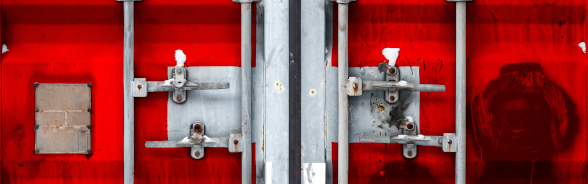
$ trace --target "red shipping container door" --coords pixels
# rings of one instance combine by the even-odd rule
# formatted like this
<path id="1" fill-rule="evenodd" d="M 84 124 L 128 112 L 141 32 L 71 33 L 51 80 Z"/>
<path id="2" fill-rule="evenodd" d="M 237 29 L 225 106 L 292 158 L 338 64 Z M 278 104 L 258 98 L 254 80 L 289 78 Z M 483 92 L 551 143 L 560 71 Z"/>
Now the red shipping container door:
<path id="1" fill-rule="evenodd" d="M 586 183 L 587 77 L 586 55 L 577 44 L 586 41 L 586 1 L 575 0 L 565 1 L 546 0 L 534 1 L 476 0 L 467 4 L 467 183 Z M 441 135 L 445 133 L 455 132 L 455 9 L 455 3 L 435 0 L 414 1 L 384 0 L 360 0 L 349 4 L 349 67 L 375 66 L 387 60 L 381 54 L 382 49 L 389 47 L 401 49 L 397 62 L 397 66 L 420 66 L 421 84 L 445 84 L 448 90 L 443 93 L 421 92 L 420 119 L 420 132 L 425 135 Z M 445 153 L 438 147 L 419 147 L 419 155 L 413 160 L 405 160 L 401 154 L 402 146 L 396 144 L 350 143 L 349 154 L 349 183 L 454 183 L 455 153 Z M 337 174 L 337 148 L 334 142 L 333 153 L 335 179 Z M 337 64 L 337 54 L 334 48 L 333 65 Z M 337 14 L 335 14 L 333 30 L 337 30 Z"/>
<path id="2" fill-rule="evenodd" d="M 2 183 L 123 183 L 123 16 L 122 2 L 111 0 L 81 1 L 53 0 L 4 0 L 2 4 L 2 43 L 8 46 L 9 51 L 2 55 L 2 116 L 1 120 L 2 168 Z M 135 77 L 156 81 L 167 80 L 167 67 L 175 65 L 174 54 L 175 49 L 182 49 L 188 57 L 186 64 L 190 66 L 240 66 L 240 5 L 231 1 L 149 0 L 135 3 Z M 189 148 L 171 149 L 147 149 L 144 145 L 146 141 L 167 141 L 167 107 L 168 93 L 152 93 L 146 98 L 135 98 L 135 183 L 182 183 L 195 182 L 218 183 L 237 183 L 241 181 L 241 154 L 232 154 L 225 148 L 207 148 L 207 157 L 197 161 L 189 156 Z M 34 82 L 57 83 L 92 83 L 92 155 L 35 155 L 34 110 L 34 93 L 33 86 Z"/>

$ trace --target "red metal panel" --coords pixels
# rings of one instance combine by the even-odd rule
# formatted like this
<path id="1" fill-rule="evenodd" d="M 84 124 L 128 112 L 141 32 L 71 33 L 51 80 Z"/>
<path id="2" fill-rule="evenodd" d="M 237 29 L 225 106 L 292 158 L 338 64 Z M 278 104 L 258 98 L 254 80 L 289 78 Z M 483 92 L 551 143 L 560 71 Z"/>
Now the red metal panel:
<path id="1" fill-rule="evenodd" d="M 586 57 L 577 44 L 586 41 L 586 2 L 581 0 L 563 1 L 534 1 L 476 0 L 467 5 L 467 99 L 468 104 L 467 145 L 467 183 L 586 183 L 586 160 L 587 66 Z M 420 66 L 421 83 L 442 84 L 448 86 L 445 93 L 421 93 L 421 134 L 440 135 L 446 132 L 455 132 L 455 4 L 444 1 L 359 0 L 350 4 L 349 19 L 349 66 L 354 67 L 375 66 L 386 59 L 380 54 L 382 49 L 388 47 L 401 48 L 398 66 Z M 442 153 L 440 148 L 419 147 L 419 154 L 413 161 L 402 158 L 400 145 L 350 143 L 349 183 L 454 183 L 455 153 Z M 336 173 L 337 144 L 333 144 L 333 154 Z M 336 67 L 337 52 L 334 48 L 333 63 Z"/>
<path id="2" fill-rule="evenodd" d="M 54 0 L 3 0 L 2 5 L 3 28 L 2 36 L 10 51 L 2 56 L 2 127 L 2 183 L 123 183 L 123 88 L 122 84 L 123 38 L 123 4 L 114 0 L 82 1 Z M 135 3 L 135 76 L 152 80 L 166 80 L 167 67 L 175 65 L 174 50 L 181 49 L 187 53 L 187 66 L 240 66 L 240 5 L 230 1 L 151 0 Z M 152 93 L 146 98 L 135 98 L 135 181 L 141 183 L 182 183 L 186 182 L 237 183 L 241 180 L 240 172 L 241 163 L 240 154 L 229 153 L 226 148 L 207 149 L 205 159 L 195 160 L 189 156 L 189 148 L 165 149 L 145 149 L 144 142 L 167 140 L 167 93 Z M 92 155 L 34 155 L 34 82 L 61 83 L 92 82 L 93 113 L 92 118 Z"/>

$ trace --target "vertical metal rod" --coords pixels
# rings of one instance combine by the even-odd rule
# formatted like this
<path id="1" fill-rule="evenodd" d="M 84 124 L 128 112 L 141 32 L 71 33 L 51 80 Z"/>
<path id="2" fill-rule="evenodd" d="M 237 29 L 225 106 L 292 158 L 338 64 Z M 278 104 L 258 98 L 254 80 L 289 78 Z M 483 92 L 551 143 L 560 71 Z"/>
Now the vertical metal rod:
<path id="1" fill-rule="evenodd" d="M 251 39 L 251 25 L 252 3 L 241 3 L 241 71 L 242 87 L 241 91 L 242 107 L 241 111 L 242 115 L 241 123 L 243 140 L 242 165 L 242 184 L 251 184 L 251 166 L 252 162 L 251 139 L 251 78 L 251 52 L 252 48 Z"/>
<path id="2" fill-rule="evenodd" d="M 124 9 L 124 78 L 123 76 L 124 84 L 124 184 L 132 184 L 134 181 L 134 98 L 131 92 L 131 82 L 134 78 L 134 1 L 125 1 L 123 5 Z"/>
<path id="3" fill-rule="evenodd" d="M 456 172 L 455 179 L 457 184 L 465 184 L 466 172 L 466 2 L 456 2 L 456 131 L 458 146 L 456 156 Z"/>
<path id="4" fill-rule="evenodd" d="M 348 184 L 348 161 L 349 157 L 348 142 L 348 124 L 349 118 L 348 97 L 346 89 L 346 86 L 348 78 L 348 3 L 339 3 L 338 6 L 338 82 L 339 88 L 338 99 L 339 104 L 338 135 L 338 184 Z"/>

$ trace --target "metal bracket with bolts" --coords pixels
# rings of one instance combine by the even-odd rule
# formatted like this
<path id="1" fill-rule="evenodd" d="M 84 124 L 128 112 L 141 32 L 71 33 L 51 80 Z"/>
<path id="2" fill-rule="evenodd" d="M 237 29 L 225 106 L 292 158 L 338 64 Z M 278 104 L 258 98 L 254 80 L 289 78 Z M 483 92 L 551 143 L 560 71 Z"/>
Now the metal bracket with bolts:
<path id="1" fill-rule="evenodd" d="M 233 133 L 228 136 L 230 137 L 207 137 L 204 133 L 204 125 L 201 121 L 196 121 L 191 125 L 190 130 L 190 136 L 184 138 L 180 140 L 172 141 L 148 141 L 144 144 L 146 148 L 171 148 L 190 147 L 191 149 L 190 155 L 195 159 L 199 159 L 203 158 L 204 154 L 204 147 L 228 147 L 229 152 L 235 153 L 243 151 L 242 141 L 242 135 L 239 133 Z"/>
<path id="2" fill-rule="evenodd" d="M 384 81 L 363 81 L 359 78 L 355 77 L 350 77 L 347 86 L 348 96 L 361 96 L 363 91 L 385 91 L 385 101 L 391 104 L 395 104 L 399 102 L 400 98 L 399 97 L 400 91 L 418 91 L 441 92 L 445 91 L 446 89 L 444 85 L 425 84 L 415 84 L 400 80 L 400 71 L 397 67 L 389 65 L 385 62 L 378 65 L 378 71 L 381 73 L 385 73 L 385 77 Z M 400 135 L 392 136 L 360 136 L 360 142 L 392 143 L 403 144 L 403 155 L 405 158 L 412 159 L 417 156 L 417 145 L 426 146 L 433 146 L 442 147 L 445 152 L 456 152 L 456 147 L 452 146 L 455 142 L 455 134 L 444 134 L 444 136 L 427 136 L 419 134 L 417 125 L 412 117 L 408 116 L 396 121 L 396 126 L 401 133 Z"/>
<path id="3" fill-rule="evenodd" d="M 408 135 L 404 134 L 393 136 L 360 136 L 360 142 L 384 143 L 388 143 L 405 144 L 403 145 L 412 144 L 422 146 L 431 146 L 442 147 L 444 152 L 456 152 L 458 147 L 454 146 L 458 144 L 454 133 L 444 133 L 443 136 L 436 136 L 414 135 Z"/>
<path id="4" fill-rule="evenodd" d="M 403 81 L 400 80 L 400 70 L 396 67 L 388 65 L 389 64 L 383 63 L 379 64 L 378 69 L 381 73 L 386 73 L 385 80 L 383 81 L 362 81 L 360 78 L 352 77 L 349 78 L 347 87 L 349 96 L 361 96 L 363 91 L 385 91 L 385 101 L 392 104 L 398 102 L 399 98 L 399 91 L 417 91 L 440 92 L 444 92 L 446 89 L 444 85 L 422 84 L 414 84 Z"/>
<path id="5" fill-rule="evenodd" d="M 133 97 L 146 97 L 148 92 L 173 92 L 172 99 L 175 103 L 181 103 L 185 102 L 187 98 L 186 91 L 189 90 L 205 90 L 222 89 L 226 89 L 230 87 L 230 84 L 227 82 L 218 82 L 206 83 L 187 81 L 187 68 L 177 66 L 172 69 L 172 76 L 169 80 L 165 81 L 148 81 L 144 78 L 135 78 L 132 82 L 132 93 Z"/>

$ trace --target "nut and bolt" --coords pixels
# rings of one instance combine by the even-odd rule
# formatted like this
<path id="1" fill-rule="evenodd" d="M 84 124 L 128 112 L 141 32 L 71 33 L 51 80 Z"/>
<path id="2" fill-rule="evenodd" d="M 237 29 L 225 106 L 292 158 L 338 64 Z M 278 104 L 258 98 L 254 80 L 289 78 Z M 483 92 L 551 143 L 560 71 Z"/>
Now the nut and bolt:
<path id="1" fill-rule="evenodd" d="M 389 100 L 393 102 L 394 100 L 395 102 L 395 97 L 394 96 L 390 96 L 389 99 Z"/>
<path id="2" fill-rule="evenodd" d="M 396 69 L 394 68 L 389 68 L 388 71 L 390 75 L 395 75 L 396 73 Z"/>
<path id="3" fill-rule="evenodd" d="M 179 102 L 180 101 L 182 101 L 182 97 L 183 96 L 180 95 L 176 96 L 176 100 Z"/>
<path id="4" fill-rule="evenodd" d="M 196 153 L 195 151 L 195 156 L 198 157 L 200 157 L 200 152 L 198 150 Z"/>
<path id="5" fill-rule="evenodd" d="M 238 140 L 234 140 L 233 142 L 235 145 L 239 143 L 239 141 Z"/>
<path id="6" fill-rule="evenodd" d="M 407 126 L 408 131 L 409 130 L 413 130 L 414 128 L 414 124 L 412 123 L 408 123 Z"/>
<path id="7" fill-rule="evenodd" d="M 137 87 L 138 89 L 142 89 L 142 85 L 140 83 Z"/>

